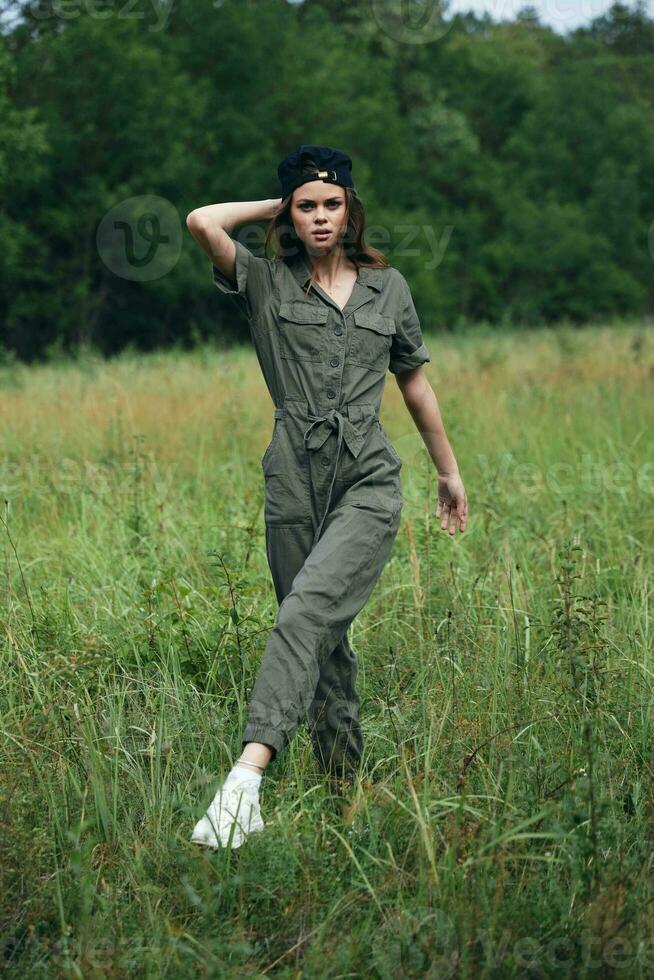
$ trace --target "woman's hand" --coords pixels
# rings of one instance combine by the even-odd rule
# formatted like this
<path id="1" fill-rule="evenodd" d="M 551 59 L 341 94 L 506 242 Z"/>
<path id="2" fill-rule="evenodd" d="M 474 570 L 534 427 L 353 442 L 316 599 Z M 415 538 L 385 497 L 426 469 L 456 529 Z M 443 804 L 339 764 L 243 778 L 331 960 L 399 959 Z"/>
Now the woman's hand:
<path id="1" fill-rule="evenodd" d="M 458 474 L 448 476 L 439 474 L 437 478 L 438 494 L 438 503 L 435 516 L 443 518 L 439 529 L 449 531 L 452 536 L 455 532 L 458 520 L 461 533 L 465 530 L 467 518 L 467 498 L 462 480 Z"/>

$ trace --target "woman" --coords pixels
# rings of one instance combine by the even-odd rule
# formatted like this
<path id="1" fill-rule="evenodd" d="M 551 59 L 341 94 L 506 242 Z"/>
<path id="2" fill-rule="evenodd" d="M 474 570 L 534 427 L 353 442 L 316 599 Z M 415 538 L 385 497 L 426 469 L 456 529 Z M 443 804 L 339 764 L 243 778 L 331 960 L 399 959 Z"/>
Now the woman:
<path id="1" fill-rule="evenodd" d="M 264 829 L 257 796 L 265 767 L 288 743 L 306 715 L 316 757 L 326 772 L 351 782 L 359 767 L 363 748 L 356 683 L 358 661 L 348 642 L 347 629 L 368 599 L 389 556 L 399 525 L 403 500 L 400 477 L 401 461 L 380 423 L 378 415 L 387 369 L 395 375 L 405 402 L 438 470 L 438 507 L 442 531 L 465 530 L 468 503 L 454 456 L 444 431 L 436 397 L 420 366 L 430 360 L 407 282 L 379 251 L 364 244 L 364 211 L 352 181 L 350 156 L 331 147 L 301 146 L 283 159 L 278 168 L 282 197 L 275 200 L 210 205 L 190 212 L 186 226 L 213 263 L 213 283 L 233 298 L 247 317 L 255 350 L 275 407 L 273 436 L 262 458 L 267 556 L 280 608 L 252 691 L 242 753 L 193 832 L 192 841 L 212 847 L 241 845 L 249 832 Z M 276 258 L 258 258 L 227 233 L 235 224 L 270 220 L 266 242 L 274 241 Z"/>

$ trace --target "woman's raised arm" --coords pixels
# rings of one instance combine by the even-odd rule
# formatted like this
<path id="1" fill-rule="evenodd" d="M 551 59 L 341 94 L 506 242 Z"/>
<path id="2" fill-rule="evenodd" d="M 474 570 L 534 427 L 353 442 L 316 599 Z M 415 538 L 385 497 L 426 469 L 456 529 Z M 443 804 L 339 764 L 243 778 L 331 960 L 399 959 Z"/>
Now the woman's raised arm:
<path id="1" fill-rule="evenodd" d="M 260 201 L 238 202 L 227 202 L 204 206 L 193 210 L 187 215 L 186 224 L 191 234 L 216 267 L 233 282 L 235 278 L 235 245 L 228 232 L 237 224 L 267 220 L 275 216 L 281 204 L 281 199 L 268 199 Z"/>

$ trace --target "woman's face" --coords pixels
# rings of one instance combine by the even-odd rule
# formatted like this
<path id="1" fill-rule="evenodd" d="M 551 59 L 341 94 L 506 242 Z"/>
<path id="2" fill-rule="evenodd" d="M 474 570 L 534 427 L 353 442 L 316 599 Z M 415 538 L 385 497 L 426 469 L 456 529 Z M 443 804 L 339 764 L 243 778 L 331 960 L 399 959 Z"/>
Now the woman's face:
<path id="1" fill-rule="evenodd" d="M 290 209 L 291 217 L 297 235 L 303 242 L 308 252 L 317 255 L 326 254 L 338 246 L 347 228 L 346 199 L 345 191 L 342 186 L 325 182 L 321 180 L 305 182 L 294 190 Z"/>

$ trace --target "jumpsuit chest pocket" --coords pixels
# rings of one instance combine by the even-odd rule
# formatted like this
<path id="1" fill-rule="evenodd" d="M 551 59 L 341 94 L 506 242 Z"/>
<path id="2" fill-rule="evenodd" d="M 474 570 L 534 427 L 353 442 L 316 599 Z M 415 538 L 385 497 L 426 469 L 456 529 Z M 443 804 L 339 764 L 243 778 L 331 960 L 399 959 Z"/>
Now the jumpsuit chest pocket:
<path id="1" fill-rule="evenodd" d="M 393 317 L 363 310 L 358 310 L 353 313 L 354 326 L 350 329 L 350 342 L 348 356 L 349 362 L 376 370 L 385 371 L 388 365 L 393 336 L 396 332 L 396 325 Z"/>
<path id="2" fill-rule="evenodd" d="M 318 304 L 306 301 L 295 300 L 280 303 L 279 320 L 280 352 L 282 358 L 299 361 L 321 362 L 326 342 L 326 325 L 329 313 L 328 309 Z"/>

